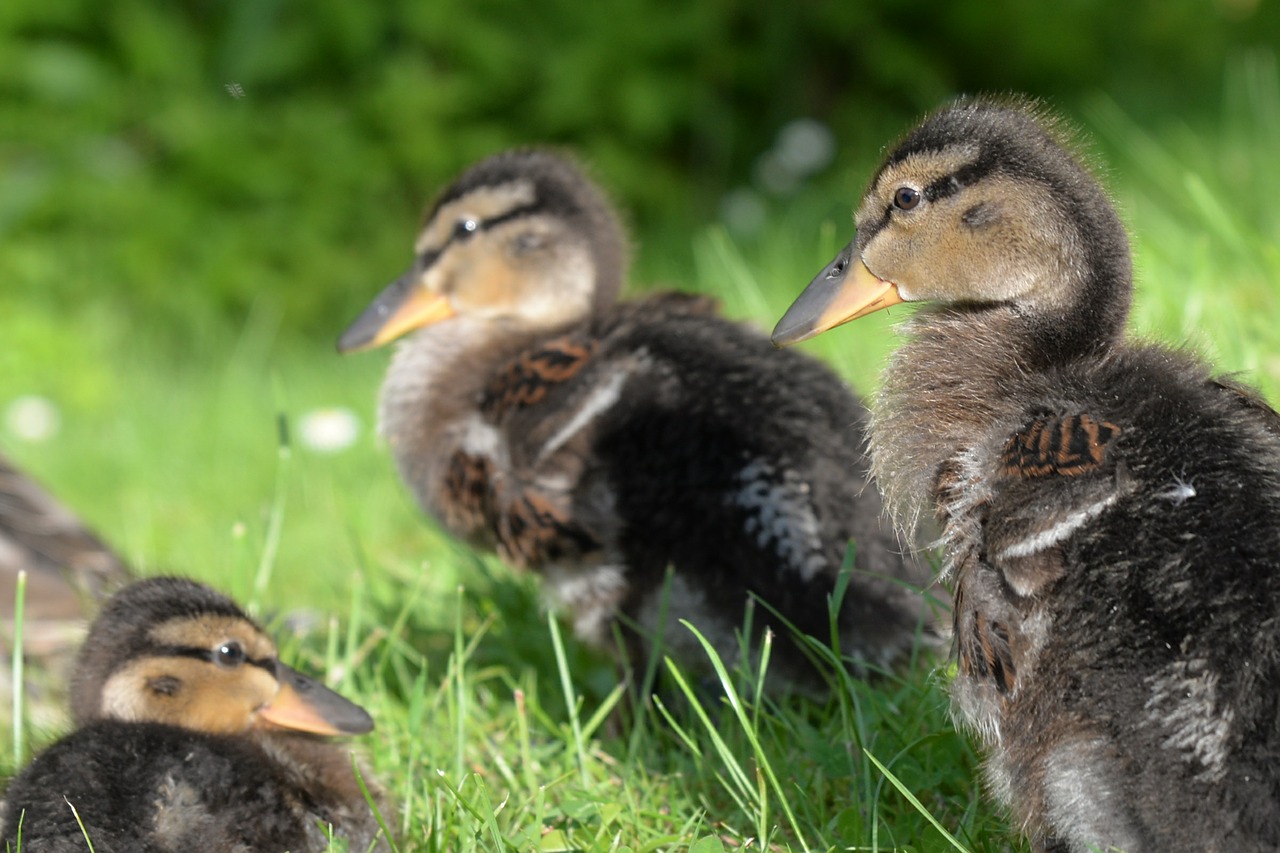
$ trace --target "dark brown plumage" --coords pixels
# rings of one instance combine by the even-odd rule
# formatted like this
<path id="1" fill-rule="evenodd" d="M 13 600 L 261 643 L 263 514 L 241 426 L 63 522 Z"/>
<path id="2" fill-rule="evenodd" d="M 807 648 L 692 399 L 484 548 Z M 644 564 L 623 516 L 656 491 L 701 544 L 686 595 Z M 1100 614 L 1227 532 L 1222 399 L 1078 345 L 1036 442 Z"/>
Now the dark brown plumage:
<path id="1" fill-rule="evenodd" d="M 1127 236 L 1102 188 L 1071 153 L 1054 124 L 1027 104 L 965 99 L 932 115 L 903 139 L 877 172 L 856 214 L 857 237 L 809 287 L 775 329 L 775 340 L 787 344 L 874 310 L 903 301 L 930 303 L 912 315 L 873 411 L 870 440 L 874 474 L 899 522 L 909 529 L 929 509 L 942 525 L 946 572 L 954 585 L 957 674 L 952 690 L 955 714 L 984 743 L 991 789 L 1041 849 L 1204 850 L 1260 851 L 1280 849 L 1280 431 L 1276 414 L 1248 388 L 1212 376 L 1207 366 L 1184 352 L 1123 338 L 1132 285 Z"/>
<path id="2" fill-rule="evenodd" d="M 9 624 L 12 618 L 18 572 L 27 571 L 24 634 L 24 649 L 29 653 L 48 657 L 72 652 L 96 603 L 129 579 L 130 573 L 125 563 L 73 513 L 0 454 L 0 619 Z"/>
<path id="3" fill-rule="evenodd" d="M 281 663 L 269 638 L 229 599 L 200 584 L 176 578 L 154 578 L 133 583 L 110 600 L 94 622 L 78 661 L 72 689 L 72 711 L 79 728 L 40 754 L 10 785 L 6 796 L 2 839 L 24 850 L 58 852 L 87 850 L 77 813 L 97 853 L 185 853 L 194 849 L 260 853 L 331 850 L 327 832 L 350 841 L 352 850 L 366 850 L 379 834 L 377 825 L 353 774 L 349 751 L 322 736 L 366 733 L 374 725 L 364 710 Z"/>
<path id="4" fill-rule="evenodd" d="M 513 151 L 471 167 L 443 192 L 428 215 L 410 272 L 388 288 L 342 337 L 343 351 L 382 343 L 416 328 L 394 357 L 381 396 L 381 423 L 404 479 L 425 509 L 456 536 L 542 575 L 551 597 L 569 613 L 581 638 L 610 649 L 615 621 L 638 629 L 625 632 L 632 656 L 642 653 L 642 636 L 659 635 L 685 665 L 703 669 L 706 656 L 677 620 L 687 618 L 708 634 L 727 661 L 737 657 L 735 637 L 751 595 L 758 596 L 806 633 L 827 637 L 827 606 L 850 538 L 856 543 L 856 567 L 840 620 L 845 650 L 858 666 L 888 666 L 910 648 L 922 620 L 923 598 L 912 586 L 929 583 L 928 569 L 900 555 L 890 534 L 880 528 L 880 499 L 863 485 L 867 465 L 860 449 L 864 410 L 827 368 L 799 354 L 776 352 L 760 332 L 719 317 L 709 299 L 673 294 L 617 303 L 625 268 L 625 242 L 615 214 L 600 192 L 568 161 L 544 151 Z M 797 649 L 783 640 L 770 670 L 773 675 L 800 682 L 813 676 Z M 774 616 L 758 608 L 754 622 L 789 636 Z M 674 567 L 669 605 L 661 601 L 667 567 Z"/>

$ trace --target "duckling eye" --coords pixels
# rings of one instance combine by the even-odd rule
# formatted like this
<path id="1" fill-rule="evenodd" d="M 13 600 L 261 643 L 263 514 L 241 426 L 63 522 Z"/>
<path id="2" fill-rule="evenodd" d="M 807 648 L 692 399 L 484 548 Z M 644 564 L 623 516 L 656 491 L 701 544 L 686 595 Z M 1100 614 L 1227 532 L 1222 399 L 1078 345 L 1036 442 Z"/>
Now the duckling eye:
<path id="1" fill-rule="evenodd" d="M 921 193 L 913 187 L 903 186 L 897 189 L 894 194 L 893 201 L 894 206 L 901 210 L 910 210 L 916 207 L 919 203 L 921 199 Z"/>
<path id="2" fill-rule="evenodd" d="M 455 224 L 453 235 L 454 239 L 463 240 L 468 239 L 478 231 L 479 227 L 479 223 L 473 218 L 466 218 L 458 220 Z"/>
<path id="3" fill-rule="evenodd" d="M 215 654 L 215 660 L 219 665 L 227 667 L 235 667 L 245 662 L 246 658 L 245 652 L 239 642 L 235 641 L 230 641 L 221 645 L 217 650 Z"/>

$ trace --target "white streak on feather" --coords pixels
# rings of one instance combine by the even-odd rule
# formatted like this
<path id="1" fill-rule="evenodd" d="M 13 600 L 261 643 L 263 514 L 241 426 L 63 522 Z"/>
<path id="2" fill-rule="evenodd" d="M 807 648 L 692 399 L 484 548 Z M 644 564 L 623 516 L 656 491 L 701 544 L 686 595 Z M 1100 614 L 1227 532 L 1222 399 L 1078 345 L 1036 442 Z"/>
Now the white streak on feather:
<path id="1" fill-rule="evenodd" d="M 589 393 L 570 419 L 544 444 L 538 455 L 538 461 L 545 459 L 561 447 L 577 433 L 602 413 L 611 407 L 620 399 L 623 387 L 634 371 L 634 366 L 618 367 L 610 377 Z"/>
<path id="2" fill-rule="evenodd" d="M 1177 506 L 1198 495 L 1191 481 L 1184 481 L 1180 478 L 1175 478 L 1174 483 L 1167 488 L 1155 494 L 1156 498 L 1167 500 Z"/>
<path id="3" fill-rule="evenodd" d="M 471 415 L 462 421 L 458 430 L 459 448 L 467 454 L 495 460 L 501 458 L 502 439 L 497 430 L 478 415 Z"/>
<path id="4" fill-rule="evenodd" d="M 766 461 L 757 459 L 750 462 L 739 471 L 737 477 L 742 487 L 729 498 L 733 504 L 750 512 L 744 523 L 745 533 L 754 536 L 756 545 L 763 550 L 771 548 L 791 568 L 798 572 L 803 580 L 809 581 L 826 565 L 818 519 L 814 515 L 809 494 L 809 484 L 792 471 L 784 470 L 780 474 Z"/>
<path id="5" fill-rule="evenodd" d="M 1137 851 L 1144 849 L 1128 818 L 1124 804 L 1124 779 L 1116 770 L 1108 742 L 1101 738 L 1063 741 L 1048 754 L 1043 767 L 1047 817 L 1057 837 L 1067 842 L 1074 852 L 1095 849 Z"/>
<path id="6" fill-rule="evenodd" d="M 1061 521 L 1049 528 L 1038 532 L 1010 546 L 997 555 L 998 558 L 1016 558 L 1027 557 L 1040 552 L 1067 539 L 1083 526 L 1117 501 L 1118 495 L 1112 494 L 1103 499 L 1081 509 L 1071 512 Z"/>
<path id="7" fill-rule="evenodd" d="M 1152 692 L 1144 706 L 1148 723 L 1155 726 L 1165 733 L 1161 744 L 1166 748 L 1180 752 L 1183 760 L 1203 767 L 1196 777 L 1209 782 L 1219 782 L 1225 776 L 1229 737 L 1234 715 L 1232 708 L 1218 709 L 1217 688 L 1219 677 L 1203 658 L 1176 660 L 1161 673 L 1145 679 Z"/>

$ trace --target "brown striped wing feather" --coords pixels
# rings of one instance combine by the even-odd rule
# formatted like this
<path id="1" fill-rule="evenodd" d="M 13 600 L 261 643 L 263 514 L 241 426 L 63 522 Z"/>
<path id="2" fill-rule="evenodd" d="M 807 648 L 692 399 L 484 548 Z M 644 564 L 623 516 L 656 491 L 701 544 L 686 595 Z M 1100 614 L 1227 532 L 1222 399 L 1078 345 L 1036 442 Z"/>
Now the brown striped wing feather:
<path id="1" fill-rule="evenodd" d="M 564 336 L 545 343 L 516 357 L 506 368 L 496 373 L 485 390 L 481 409 L 492 420 L 497 421 L 513 411 L 535 405 L 542 401 L 552 389 L 576 376 L 590 360 L 598 346 L 597 341 L 570 336 Z"/>
<path id="2" fill-rule="evenodd" d="M 1081 413 L 1057 418 L 1042 418 L 1033 421 L 1011 438 L 1005 446 L 1001 459 L 1005 475 L 1026 478 L 1054 476 L 1075 476 L 1101 467 L 1105 462 L 1108 445 L 1121 431 L 1115 424 L 1097 419 L 1086 413 Z"/>

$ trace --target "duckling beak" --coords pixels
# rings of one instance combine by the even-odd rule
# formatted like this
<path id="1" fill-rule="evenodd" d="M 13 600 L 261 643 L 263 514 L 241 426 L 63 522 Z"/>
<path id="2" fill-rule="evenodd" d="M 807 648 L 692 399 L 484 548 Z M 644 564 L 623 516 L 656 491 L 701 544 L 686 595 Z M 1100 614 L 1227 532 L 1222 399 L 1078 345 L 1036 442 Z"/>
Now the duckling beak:
<path id="1" fill-rule="evenodd" d="M 374 348 L 385 344 L 413 330 L 449 318 L 455 314 L 446 295 L 433 293 L 421 285 L 421 270 L 415 268 L 391 283 L 376 298 L 344 332 L 337 343 L 337 349 L 342 354 Z"/>
<path id="2" fill-rule="evenodd" d="M 272 701 L 257 711 L 258 722 L 282 728 L 322 735 L 347 735 L 364 734 L 374 729 L 373 720 L 365 710 L 317 681 L 281 663 L 276 662 L 276 674 L 280 684 L 280 690 Z"/>
<path id="3" fill-rule="evenodd" d="M 782 347 L 806 340 L 836 326 L 903 301 L 896 285 L 876 277 L 856 255 L 854 243 L 849 243 L 811 282 L 777 323 L 771 338 L 775 346 Z"/>

